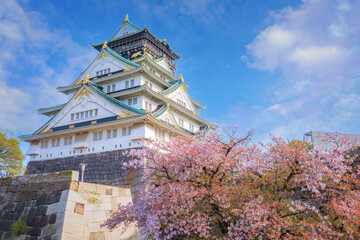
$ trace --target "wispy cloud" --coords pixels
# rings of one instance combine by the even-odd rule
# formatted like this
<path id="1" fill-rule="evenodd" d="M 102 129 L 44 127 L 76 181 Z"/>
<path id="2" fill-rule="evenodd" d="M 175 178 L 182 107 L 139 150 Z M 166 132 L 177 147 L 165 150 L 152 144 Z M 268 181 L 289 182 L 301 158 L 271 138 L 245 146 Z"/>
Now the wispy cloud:
<path id="1" fill-rule="evenodd" d="M 40 13 L 26 10 L 14 0 L 4 0 L 0 9 L 0 49 L 1 53 L 0 58 L 0 118 L 1 128 L 12 130 L 19 134 L 33 131 L 41 125 L 47 118 L 37 116 L 36 109 L 65 101 L 66 97 L 56 91 L 56 86 L 63 85 L 70 83 L 75 77 L 74 73 L 79 72 L 88 64 L 94 54 L 94 50 L 81 46 L 73 41 L 71 37 L 67 32 L 60 29 L 51 29 L 46 25 L 46 20 Z"/>
<path id="2" fill-rule="evenodd" d="M 269 132 L 281 134 L 296 134 L 300 136 L 304 131 L 313 129 L 335 131 L 360 131 L 360 127 L 356 122 L 360 115 L 360 67 L 360 31 L 358 25 L 360 21 L 360 1 L 351 1 L 303 0 L 302 6 L 297 9 L 289 7 L 271 13 L 273 23 L 257 35 L 255 39 L 247 46 L 247 55 L 242 57 L 251 68 L 272 72 L 280 72 L 282 77 L 273 80 L 273 87 L 271 97 L 269 97 L 269 105 L 259 112 L 255 118 L 262 119 L 266 116 L 267 122 L 259 122 L 260 128 L 266 125 Z"/>

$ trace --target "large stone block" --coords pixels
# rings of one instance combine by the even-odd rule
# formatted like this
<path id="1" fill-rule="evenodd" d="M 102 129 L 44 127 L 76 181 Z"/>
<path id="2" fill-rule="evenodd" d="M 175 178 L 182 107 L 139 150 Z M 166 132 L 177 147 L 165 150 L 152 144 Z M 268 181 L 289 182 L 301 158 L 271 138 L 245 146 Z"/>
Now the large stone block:
<path id="1" fill-rule="evenodd" d="M 136 228 L 132 228 L 126 229 L 126 235 L 121 235 L 122 231 L 115 230 L 112 235 L 107 229 L 99 227 L 106 219 L 110 217 L 110 210 L 114 210 L 118 203 L 132 202 L 130 189 L 121 189 L 117 187 L 90 183 L 80 183 L 70 179 L 75 175 L 70 172 L 64 173 L 53 173 L 41 175 L 30 175 L 17 177 L 11 182 L 15 185 L 5 186 L 1 186 L 3 193 L 3 202 L 0 206 L 0 239 L 18 239 L 64 240 L 68 239 L 75 240 L 104 239 L 108 240 L 129 239 L 136 232 Z M 25 231 L 19 238 L 15 238 L 11 235 L 10 228 L 13 223 L 24 225 Z M 19 219 L 24 219 L 23 224 Z M 30 191 L 28 186 L 31 186 Z"/>

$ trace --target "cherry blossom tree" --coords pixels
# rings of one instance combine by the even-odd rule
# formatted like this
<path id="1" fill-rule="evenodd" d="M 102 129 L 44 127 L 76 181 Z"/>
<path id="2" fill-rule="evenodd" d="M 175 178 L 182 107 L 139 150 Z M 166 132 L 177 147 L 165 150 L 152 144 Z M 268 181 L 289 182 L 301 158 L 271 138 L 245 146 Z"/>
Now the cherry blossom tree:
<path id="1" fill-rule="evenodd" d="M 242 136 L 237 136 L 234 131 L 229 131 L 223 136 L 216 132 L 200 133 L 190 137 L 177 137 L 169 141 L 150 140 L 150 144 L 142 149 L 132 150 L 129 154 L 135 157 L 125 167 L 143 168 L 143 187 L 135 203 L 119 207 L 103 225 L 112 230 L 121 223 L 128 225 L 136 221 L 141 233 L 148 239 L 326 239 L 360 239 L 360 167 L 353 165 L 356 155 L 350 154 L 354 149 L 355 144 L 340 134 L 329 134 L 322 140 L 327 142 L 327 149 L 318 149 L 305 142 L 299 141 L 286 142 L 280 138 L 272 137 L 268 143 L 251 143 L 252 132 Z"/>

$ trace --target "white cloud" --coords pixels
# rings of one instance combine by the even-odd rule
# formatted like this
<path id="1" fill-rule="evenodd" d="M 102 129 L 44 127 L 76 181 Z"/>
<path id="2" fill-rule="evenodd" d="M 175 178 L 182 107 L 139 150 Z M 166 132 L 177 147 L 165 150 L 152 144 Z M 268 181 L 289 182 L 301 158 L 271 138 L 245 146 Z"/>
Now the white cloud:
<path id="1" fill-rule="evenodd" d="M 280 104 L 276 104 L 272 106 L 267 108 L 267 110 L 271 111 L 274 110 L 278 110 L 280 108 Z"/>
<path id="2" fill-rule="evenodd" d="M 36 110 L 41 107 L 45 107 L 62 103 L 66 100 L 66 96 L 56 91 L 56 86 L 65 85 L 71 83 L 78 73 L 86 67 L 90 62 L 95 53 L 93 49 L 81 46 L 72 40 L 71 35 L 60 29 L 50 29 L 47 25 L 46 19 L 39 13 L 27 11 L 17 2 L 13 0 L 3 0 L 0 9 L 0 111 L 0 125 L 2 129 L 9 129 L 19 134 L 30 133 L 38 128 L 46 121 L 47 117 L 38 116 Z M 53 58 L 64 64 L 54 64 Z"/>
<path id="3" fill-rule="evenodd" d="M 299 137 L 307 130 L 316 130 L 339 131 L 360 133 L 360 125 L 356 123 L 360 115 L 360 102 L 359 98 L 360 84 L 359 68 L 360 64 L 360 31 L 358 27 L 360 20 L 360 1 L 354 1 L 303 0 L 303 5 L 296 9 L 288 7 L 272 13 L 273 23 L 258 34 L 256 38 L 247 46 L 248 55 L 242 57 L 250 67 L 261 70 L 270 71 L 278 70 L 282 77 L 274 77 L 272 93 L 268 100 L 270 107 L 265 107 L 255 116 L 253 121 L 259 124 L 258 128 L 263 128 L 270 132 L 286 136 L 286 133 L 295 134 Z"/>
<path id="4" fill-rule="evenodd" d="M 259 34 L 253 42 L 253 43 L 247 46 L 248 50 L 251 54 L 254 59 L 256 59 L 251 65 L 256 68 L 264 70 L 272 70 L 277 67 L 282 59 L 282 55 L 286 53 L 289 48 L 292 47 L 295 42 L 295 36 L 291 33 L 279 27 L 269 27 Z"/>
<path id="5" fill-rule="evenodd" d="M 289 60 L 298 64 L 305 65 L 319 64 L 323 64 L 324 62 L 331 61 L 335 60 L 341 56 L 342 54 L 341 50 L 335 47 L 326 47 L 312 46 L 314 47 L 299 48 L 293 49 L 292 53 L 289 58 Z"/>

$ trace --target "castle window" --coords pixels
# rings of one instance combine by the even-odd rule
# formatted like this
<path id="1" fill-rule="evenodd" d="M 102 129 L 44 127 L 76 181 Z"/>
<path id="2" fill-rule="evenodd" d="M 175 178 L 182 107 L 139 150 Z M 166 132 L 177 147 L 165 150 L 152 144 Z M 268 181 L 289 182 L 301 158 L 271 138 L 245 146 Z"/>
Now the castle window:
<path id="1" fill-rule="evenodd" d="M 127 136 L 131 135 L 132 127 L 126 127 L 122 128 L 122 136 Z"/>
<path id="2" fill-rule="evenodd" d="M 100 76 L 105 75 L 110 73 L 110 68 L 106 68 L 108 69 L 99 70 L 101 71 L 96 71 L 96 75 L 97 77 Z"/>
<path id="3" fill-rule="evenodd" d="M 68 136 L 70 137 L 65 137 L 64 140 L 64 145 L 71 145 L 72 143 L 72 136 Z"/>
<path id="4" fill-rule="evenodd" d="M 111 130 L 107 130 L 107 139 L 111 139 L 112 138 L 111 133 L 112 131 Z"/>
<path id="5" fill-rule="evenodd" d="M 128 99 L 128 105 L 133 105 L 137 104 L 137 98 L 132 98 L 134 99 Z"/>
<path id="6" fill-rule="evenodd" d="M 112 137 L 115 138 L 117 137 L 117 129 L 113 129 L 112 133 Z"/>
<path id="7" fill-rule="evenodd" d="M 56 139 L 53 139 L 52 142 L 52 147 L 59 147 L 60 145 L 60 138 Z"/>
<path id="8" fill-rule="evenodd" d="M 145 84 L 148 86 L 150 86 L 148 87 L 152 89 L 152 83 L 150 81 L 150 83 L 147 81 L 145 81 Z"/>
<path id="9" fill-rule="evenodd" d="M 155 128 L 155 137 L 161 140 L 165 140 L 165 132 L 159 129 Z"/>
<path id="10" fill-rule="evenodd" d="M 75 120 L 76 118 L 76 120 L 85 118 L 94 116 L 98 116 L 97 115 L 98 110 L 96 109 L 92 110 L 90 110 L 82 112 L 71 114 L 71 120 Z"/>
<path id="11" fill-rule="evenodd" d="M 117 136 L 117 129 L 112 129 L 114 130 L 107 130 L 107 139 L 116 138 Z"/>
<path id="12" fill-rule="evenodd" d="M 134 87 L 134 80 L 133 78 L 130 82 L 130 87 Z"/>
<path id="13" fill-rule="evenodd" d="M 186 107 L 186 103 L 182 101 L 179 99 L 177 99 L 177 103 L 183 107 Z"/>
<path id="14" fill-rule="evenodd" d="M 41 150 L 42 149 L 48 148 L 48 141 L 47 140 L 45 141 L 41 141 L 40 146 Z"/>
<path id="15" fill-rule="evenodd" d="M 189 127 L 190 131 L 194 132 L 194 125 L 193 124 L 189 124 Z"/>
<path id="16" fill-rule="evenodd" d="M 112 84 L 112 90 L 114 93 L 115 89 L 115 84 Z"/>
<path id="17" fill-rule="evenodd" d="M 179 125 L 180 127 L 184 127 L 184 120 L 180 118 L 179 119 Z"/>
<path id="18" fill-rule="evenodd" d="M 109 85 L 107 87 L 107 93 L 111 92 L 110 88 L 112 87 Z"/>
<path id="19" fill-rule="evenodd" d="M 152 104 L 147 102 L 145 102 L 145 110 L 146 110 L 150 112 L 152 111 Z"/>
<path id="20" fill-rule="evenodd" d="M 129 81 L 125 81 L 125 88 L 129 88 Z"/>
<path id="21" fill-rule="evenodd" d="M 103 140 L 102 139 L 102 131 L 98 132 L 94 132 L 93 135 L 93 141 Z"/>

